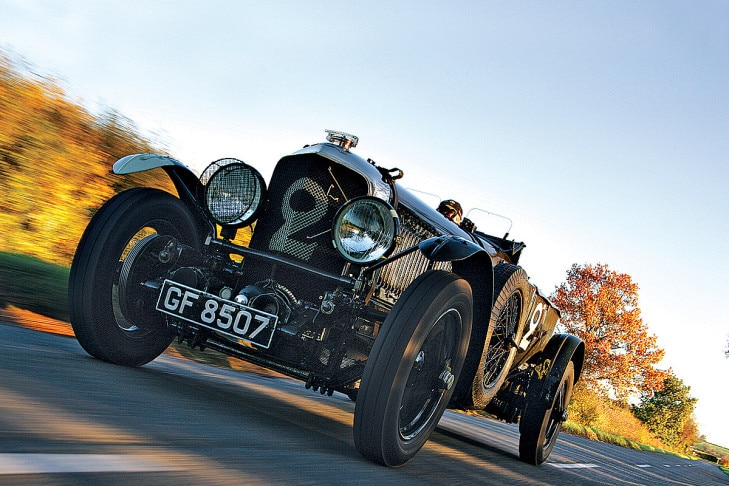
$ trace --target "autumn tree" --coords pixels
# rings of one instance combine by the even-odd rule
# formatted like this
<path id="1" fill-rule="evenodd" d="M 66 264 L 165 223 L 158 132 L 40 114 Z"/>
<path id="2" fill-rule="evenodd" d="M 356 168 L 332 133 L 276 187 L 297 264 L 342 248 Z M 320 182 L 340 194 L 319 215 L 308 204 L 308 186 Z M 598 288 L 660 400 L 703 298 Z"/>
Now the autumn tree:
<path id="1" fill-rule="evenodd" d="M 642 393 L 640 405 L 632 407 L 633 411 L 637 418 L 644 422 L 653 433 L 660 437 L 663 442 L 673 448 L 684 449 L 693 445 L 698 437 L 698 429 L 692 417 L 697 399 L 690 397 L 690 387 L 684 384 L 682 380 L 670 373 L 664 380 L 662 389 L 652 392 Z"/>
<path id="2" fill-rule="evenodd" d="M 54 263 L 69 265 L 81 235 L 90 217 L 103 202 L 122 189 L 141 183 L 175 191 L 164 173 L 122 176 L 111 174 L 111 166 L 119 157 L 133 153 L 157 151 L 138 131 L 131 121 L 112 110 L 107 110 L 99 115 L 93 114 L 67 96 L 57 81 L 35 74 L 37 70 L 0 52 L 0 194 L 0 251 L 27 254 Z"/>
<path id="3" fill-rule="evenodd" d="M 581 265 L 574 264 L 567 273 L 567 280 L 558 287 L 550 298 L 561 310 L 561 327 L 567 332 L 575 335 L 584 341 L 586 349 L 585 363 L 581 380 L 588 389 L 612 392 L 617 399 L 624 402 L 634 393 L 649 392 L 661 388 L 666 372 L 654 367 L 663 357 L 664 351 L 656 346 L 656 337 L 650 334 L 642 320 L 638 303 L 638 287 L 627 274 L 618 273 L 609 269 L 607 265 Z"/>
<path id="4" fill-rule="evenodd" d="M 686 452 L 704 439 L 700 432 L 698 423 L 693 415 L 686 420 L 682 429 L 679 434 L 679 447 L 682 451 Z"/>

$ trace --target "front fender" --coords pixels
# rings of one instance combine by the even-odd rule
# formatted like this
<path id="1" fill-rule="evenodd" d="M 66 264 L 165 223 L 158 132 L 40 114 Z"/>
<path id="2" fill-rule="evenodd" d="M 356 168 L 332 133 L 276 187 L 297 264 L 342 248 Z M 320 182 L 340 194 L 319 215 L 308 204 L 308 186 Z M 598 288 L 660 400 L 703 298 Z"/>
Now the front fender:
<path id="1" fill-rule="evenodd" d="M 421 246 L 421 251 L 430 258 L 439 259 L 448 259 L 452 261 L 452 271 L 466 280 L 472 288 L 474 306 L 472 331 L 467 354 L 451 403 L 455 407 L 468 407 L 472 406 L 471 397 L 471 390 L 474 377 L 479 367 L 484 348 L 489 331 L 490 319 L 493 303 L 494 276 L 491 257 L 487 251 L 470 242 L 457 237 L 451 238 L 438 237 L 430 240 L 445 239 L 449 241 L 439 243 L 435 241 Z"/>
<path id="2" fill-rule="evenodd" d="M 167 156 L 151 153 L 127 155 L 113 164 L 113 172 L 117 174 L 127 174 L 161 168 L 167 173 L 174 185 L 180 197 L 197 216 L 199 225 L 202 231 L 215 233 L 215 226 L 208 218 L 198 202 L 203 193 L 203 188 L 197 172 L 180 161 Z"/>
<path id="3" fill-rule="evenodd" d="M 141 154 L 135 154 L 126 156 L 118 160 L 113 166 L 114 173 L 119 174 L 128 174 L 136 172 L 140 172 L 150 170 L 156 168 L 162 168 L 172 166 L 177 166 L 189 172 L 197 178 L 198 176 L 195 171 L 181 162 L 168 156 L 152 153 L 145 153 Z"/>
<path id="4" fill-rule="evenodd" d="M 118 160 L 113 166 L 113 172 L 117 174 L 127 174 L 151 170 L 155 168 L 162 168 L 168 175 L 174 184 L 180 198 L 190 204 L 197 205 L 197 200 L 202 191 L 202 186 L 199 180 L 199 174 L 193 169 L 181 162 L 170 157 L 158 154 L 150 153 L 136 154 L 126 156 Z"/>
<path id="5" fill-rule="evenodd" d="M 418 246 L 420 251 L 431 261 L 457 261 L 466 259 L 479 252 L 485 251 L 483 248 L 472 242 L 458 236 L 437 236 L 422 241 Z"/>

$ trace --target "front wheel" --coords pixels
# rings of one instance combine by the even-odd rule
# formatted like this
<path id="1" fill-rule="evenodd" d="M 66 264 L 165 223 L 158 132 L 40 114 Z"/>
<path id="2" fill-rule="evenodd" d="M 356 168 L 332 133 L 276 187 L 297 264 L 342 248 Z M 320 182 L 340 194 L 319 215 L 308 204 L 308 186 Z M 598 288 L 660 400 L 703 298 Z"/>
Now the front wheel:
<path id="1" fill-rule="evenodd" d="M 467 350 L 471 332 L 473 300 L 470 284 L 454 274 L 442 271 L 430 271 L 417 278 L 402 295 L 385 321 L 368 358 L 356 402 L 354 420 L 354 441 L 359 452 L 369 459 L 387 466 L 400 466 L 412 458 L 427 440 L 440 419 L 454 390 Z"/>
<path id="2" fill-rule="evenodd" d="M 521 460 L 530 464 L 539 465 L 546 461 L 554 446 L 561 429 L 561 425 L 567 418 L 567 408 L 570 402 L 575 377 L 574 365 L 571 360 L 567 365 L 556 390 L 553 394 L 546 386 L 538 396 L 531 398 L 524 413 L 521 418 L 519 452 Z"/>
<path id="3" fill-rule="evenodd" d="M 118 194 L 100 208 L 90 222 L 79 243 L 71 268 L 69 283 L 69 308 L 72 326 L 79 343 L 90 355 L 108 362 L 129 366 L 141 366 L 160 355 L 171 342 L 173 335 L 162 316 L 154 308 L 153 299 L 143 292 L 153 293 L 141 285 L 145 281 L 155 278 L 153 265 L 135 262 L 157 235 L 171 237 L 188 246 L 197 247 L 199 240 L 196 222 L 184 203 L 170 194 L 159 190 L 147 188 L 134 188 Z"/>

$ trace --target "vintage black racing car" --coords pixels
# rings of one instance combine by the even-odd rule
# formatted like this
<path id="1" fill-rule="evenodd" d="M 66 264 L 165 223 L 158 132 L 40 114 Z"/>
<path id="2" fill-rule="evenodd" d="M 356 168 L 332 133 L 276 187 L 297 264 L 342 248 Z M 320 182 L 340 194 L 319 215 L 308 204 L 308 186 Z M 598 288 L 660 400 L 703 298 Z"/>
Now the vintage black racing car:
<path id="1" fill-rule="evenodd" d="M 302 380 L 306 387 L 323 394 L 344 393 L 355 401 L 354 440 L 359 453 L 378 463 L 394 467 L 404 464 L 424 445 L 447 407 L 486 409 L 500 419 L 520 425 L 520 458 L 540 465 L 550 453 L 565 417 L 572 389 L 582 370 L 585 345 L 573 335 L 554 334 L 559 314 L 518 265 L 523 243 L 477 231 L 453 206 L 436 210 L 399 184 L 403 171 L 384 168 L 351 152 L 359 139 L 343 132 L 327 131 L 327 142 L 305 147 L 279 160 L 268 185 L 257 170 L 236 158 L 218 159 L 199 175 L 176 159 L 154 154 L 128 155 L 114 164 L 114 173 L 123 174 L 162 168 L 176 185 L 177 195 L 146 187 L 130 189 L 113 197 L 95 213 L 80 242 L 72 265 L 69 286 L 71 321 L 78 341 L 94 358 L 136 367 L 155 359 L 175 339 L 192 347 L 210 348 Z M 253 228 L 250 241 L 240 245 L 239 230 Z"/>

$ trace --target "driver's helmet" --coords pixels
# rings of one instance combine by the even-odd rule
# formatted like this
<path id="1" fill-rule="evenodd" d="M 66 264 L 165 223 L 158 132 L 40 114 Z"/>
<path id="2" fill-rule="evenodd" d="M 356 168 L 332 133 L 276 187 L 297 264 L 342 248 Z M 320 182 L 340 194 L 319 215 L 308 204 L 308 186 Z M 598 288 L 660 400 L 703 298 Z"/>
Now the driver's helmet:
<path id="1" fill-rule="evenodd" d="M 457 224 L 461 223 L 463 212 L 461 205 L 456 201 L 452 199 L 448 199 L 441 202 L 436 210 L 447 218 Z"/>

